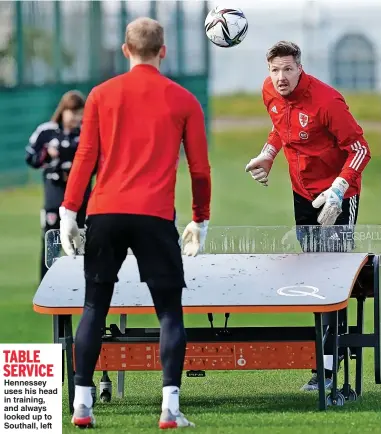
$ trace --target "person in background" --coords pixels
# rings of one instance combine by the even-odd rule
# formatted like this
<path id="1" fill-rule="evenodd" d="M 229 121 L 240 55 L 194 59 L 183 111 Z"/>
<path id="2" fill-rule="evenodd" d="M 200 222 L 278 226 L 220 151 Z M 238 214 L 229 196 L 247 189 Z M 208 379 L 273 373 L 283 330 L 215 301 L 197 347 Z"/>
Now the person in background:
<path id="1" fill-rule="evenodd" d="M 63 200 L 69 174 L 79 142 L 83 112 L 86 100 L 83 94 L 75 90 L 70 90 L 63 95 L 50 120 L 39 125 L 30 137 L 26 150 L 25 160 L 28 165 L 34 169 L 42 169 L 43 189 L 43 205 L 41 211 L 41 223 L 42 233 L 40 263 L 40 279 L 42 280 L 47 271 L 45 260 L 45 235 L 47 231 L 60 228 L 59 208 Z M 86 190 L 83 202 L 77 217 L 77 221 L 80 228 L 84 228 L 87 204 L 91 189 L 91 181 Z M 58 256 L 60 250 L 58 246 L 52 254 Z"/>

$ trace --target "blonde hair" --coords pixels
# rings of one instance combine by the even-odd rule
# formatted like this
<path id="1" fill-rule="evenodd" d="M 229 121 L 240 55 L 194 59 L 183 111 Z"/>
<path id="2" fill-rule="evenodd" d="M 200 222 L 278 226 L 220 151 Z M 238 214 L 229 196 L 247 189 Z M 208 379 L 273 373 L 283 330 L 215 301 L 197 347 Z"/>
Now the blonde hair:
<path id="1" fill-rule="evenodd" d="M 128 24 L 126 29 L 125 42 L 131 54 L 139 57 L 143 60 L 147 60 L 158 55 L 160 49 L 164 44 L 164 30 L 158 21 L 152 19 L 147 17 L 141 17 Z"/>

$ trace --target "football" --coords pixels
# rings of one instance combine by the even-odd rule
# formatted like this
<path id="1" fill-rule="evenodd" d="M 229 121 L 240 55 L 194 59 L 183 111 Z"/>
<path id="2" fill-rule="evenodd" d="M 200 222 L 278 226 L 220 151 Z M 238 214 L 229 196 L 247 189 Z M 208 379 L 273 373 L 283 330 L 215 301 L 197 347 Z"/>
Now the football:
<path id="1" fill-rule="evenodd" d="M 243 41 L 247 34 L 248 28 L 248 22 L 245 15 L 241 9 L 217 6 L 209 12 L 205 20 L 205 31 L 208 38 L 212 43 L 218 46 L 227 48 L 237 46 Z"/>

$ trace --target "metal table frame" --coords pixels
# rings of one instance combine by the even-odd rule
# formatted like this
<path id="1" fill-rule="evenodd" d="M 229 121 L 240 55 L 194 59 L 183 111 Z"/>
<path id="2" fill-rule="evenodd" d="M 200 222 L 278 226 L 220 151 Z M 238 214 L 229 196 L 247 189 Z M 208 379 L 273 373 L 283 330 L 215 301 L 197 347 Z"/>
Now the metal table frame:
<path id="1" fill-rule="evenodd" d="M 212 312 L 208 312 L 211 328 L 186 328 L 188 344 L 195 342 L 213 342 L 217 343 L 236 342 L 284 342 L 313 341 L 315 345 L 317 370 L 319 382 L 319 395 L 318 406 L 319 410 L 326 410 L 329 405 L 344 405 L 343 399 L 354 400 L 363 394 L 363 348 L 374 348 L 374 376 L 376 384 L 381 384 L 380 304 L 379 283 L 379 255 L 369 254 L 366 263 L 358 275 L 353 287 L 350 298 L 357 299 L 357 316 L 355 325 L 349 325 L 347 315 L 341 325 L 338 319 L 338 310 L 332 310 L 334 319 L 331 326 L 323 328 L 321 312 L 313 312 L 315 323 L 314 327 L 239 327 L 227 328 L 227 322 L 223 328 L 214 328 Z M 53 338 L 55 343 L 61 343 L 66 364 L 70 413 L 73 412 L 74 384 L 73 336 L 72 314 L 68 314 L 66 309 L 66 313 L 53 315 Z M 159 329 L 127 328 L 127 314 L 120 314 L 120 325 L 112 324 L 104 330 L 103 343 L 154 342 L 159 342 Z M 327 396 L 324 386 L 324 367 L 323 354 L 333 354 L 333 386 L 331 391 Z M 373 332 L 369 334 L 364 334 L 364 306 L 366 298 L 374 298 L 373 306 L 374 328 Z M 337 377 L 339 352 L 342 353 L 344 368 L 344 385 L 339 389 Z M 355 389 L 351 388 L 349 372 L 349 359 L 355 359 Z M 124 372 L 118 372 L 118 395 L 123 397 L 124 387 Z M 62 381 L 65 382 L 65 363 L 63 363 Z"/>

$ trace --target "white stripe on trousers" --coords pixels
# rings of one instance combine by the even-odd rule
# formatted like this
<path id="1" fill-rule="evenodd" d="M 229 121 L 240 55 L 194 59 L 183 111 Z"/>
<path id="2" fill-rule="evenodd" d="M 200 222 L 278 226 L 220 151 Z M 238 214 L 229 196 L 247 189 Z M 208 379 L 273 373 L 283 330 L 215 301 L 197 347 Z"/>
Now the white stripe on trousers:
<path id="1" fill-rule="evenodd" d="M 354 225 L 356 215 L 357 207 L 357 197 L 355 196 L 353 196 L 349 198 L 349 225 L 352 226 Z"/>

